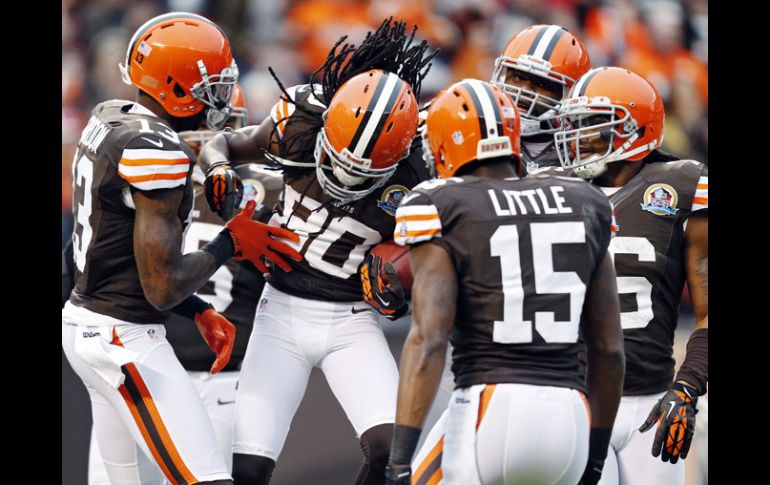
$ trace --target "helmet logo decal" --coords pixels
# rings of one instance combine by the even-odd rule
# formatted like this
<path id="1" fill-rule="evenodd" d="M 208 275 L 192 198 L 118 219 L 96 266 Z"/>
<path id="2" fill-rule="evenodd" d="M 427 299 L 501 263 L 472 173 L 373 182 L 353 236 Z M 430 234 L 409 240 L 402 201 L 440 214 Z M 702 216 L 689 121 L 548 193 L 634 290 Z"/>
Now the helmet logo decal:
<path id="1" fill-rule="evenodd" d="M 464 142 L 464 138 L 461 132 L 460 130 L 456 131 L 452 134 L 452 139 L 455 144 L 460 145 Z"/>
<path id="2" fill-rule="evenodd" d="M 676 207 L 678 200 L 678 195 L 675 189 L 670 185 L 661 183 L 657 183 L 650 186 L 645 190 L 641 206 L 643 210 L 651 212 L 656 215 L 665 216 L 671 216 L 676 214 L 680 210 Z"/>

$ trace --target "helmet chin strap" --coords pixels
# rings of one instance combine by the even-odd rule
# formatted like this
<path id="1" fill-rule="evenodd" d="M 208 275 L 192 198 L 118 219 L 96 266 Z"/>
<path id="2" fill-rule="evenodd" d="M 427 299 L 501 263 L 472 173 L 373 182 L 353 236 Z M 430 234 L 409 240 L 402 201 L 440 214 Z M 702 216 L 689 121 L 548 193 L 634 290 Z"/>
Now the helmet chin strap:
<path id="1" fill-rule="evenodd" d="M 655 149 L 658 144 L 656 139 L 649 143 L 636 148 L 630 151 L 626 151 L 639 137 L 639 133 L 635 133 L 617 149 L 605 157 L 599 157 L 594 161 L 589 159 L 579 166 L 574 168 L 575 173 L 582 178 L 591 179 L 603 174 L 606 170 L 608 163 L 625 160 L 639 153 L 649 150 Z M 600 135 L 605 138 L 604 132 Z"/>

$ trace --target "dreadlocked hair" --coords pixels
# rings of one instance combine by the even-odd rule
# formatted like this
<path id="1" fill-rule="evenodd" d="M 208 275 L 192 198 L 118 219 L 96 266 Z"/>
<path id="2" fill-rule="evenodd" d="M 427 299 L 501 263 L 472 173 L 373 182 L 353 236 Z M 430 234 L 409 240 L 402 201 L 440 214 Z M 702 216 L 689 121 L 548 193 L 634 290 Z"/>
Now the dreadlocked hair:
<path id="1" fill-rule="evenodd" d="M 406 36 L 406 23 L 402 21 L 393 22 L 393 18 L 389 17 L 373 32 L 368 32 L 365 38 L 358 47 L 352 44 L 346 43 L 347 36 L 341 37 L 330 51 L 323 65 L 311 74 L 309 85 L 312 94 L 327 107 L 339 88 L 352 77 L 372 69 L 378 69 L 394 73 L 401 79 L 409 84 L 416 99 L 419 99 L 421 84 L 431 66 L 431 61 L 439 50 L 430 48 L 426 40 L 413 44 L 417 30 L 416 24 L 412 29 L 410 36 Z M 323 108 L 311 105 L 303 105 L 294 101 L 273 70 L 269 68 L 270 73 L 277 83 L 285 101 L 294 105 L 295 109 L 292 115 L 292 124 L 301 123 L 302 129 L 285 131 L 284 138 L 279 140 L 277 130 L 280 123 L 287 123 L 288 116 L 277 121 L 270 136 L 270 148 L 276 145 L 281 158 L 302 162 L 312 160 L 316 135 L 323 126 Z M 266 150 L 266 159 L 275 162 L 279 162 Z M 289 167 L 287 175 L 298 168 Z M 285 174 L 288 168 L 284 165 Z"/>

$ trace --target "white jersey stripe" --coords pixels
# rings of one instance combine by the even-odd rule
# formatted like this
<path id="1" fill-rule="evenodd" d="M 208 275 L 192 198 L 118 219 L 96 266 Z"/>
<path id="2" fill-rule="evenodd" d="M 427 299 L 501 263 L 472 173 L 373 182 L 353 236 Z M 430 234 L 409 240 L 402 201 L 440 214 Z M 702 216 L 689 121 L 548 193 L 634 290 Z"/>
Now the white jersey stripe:
<path id="1" fill-rule="evenodd" d="M 181 165 L 154 165 L 132 166 L 127 166 L 123 164 L 119 164 L 119 171 L 122 175 L 130 177 L 159 174 L 171 174 L 186 173 L 189 169 L 189 164 Z"/>
<path id="2" fill-rule="evenodd" d="M 141 182 L 135 182 L 131 184 L 138 189 L 143 190 L 147 190 L 164 189 L 177 187 L 185 184 L 185 178 L 175 180 L 157 180 Z"/>
<path id="3" fill-rule="evenodd" d="M 419 205 L 401 206 L 397 208 L 396 218 L 407 216 L 416 215 L 434 215 L 438 216 L 438 212 L 436 206 L 431 204 L 432 205 Z"/>
<path id="4" fill-rule="evenodd" d="M 128 160 L 155 159 L 163 160 L 182 159 L 188 159 L 187 155 L 182 151 L 178 150 L 174 151 L 169 151 L 150 149 L 128 149 L 128 148 L 123 151 L 121 158 Z"/>

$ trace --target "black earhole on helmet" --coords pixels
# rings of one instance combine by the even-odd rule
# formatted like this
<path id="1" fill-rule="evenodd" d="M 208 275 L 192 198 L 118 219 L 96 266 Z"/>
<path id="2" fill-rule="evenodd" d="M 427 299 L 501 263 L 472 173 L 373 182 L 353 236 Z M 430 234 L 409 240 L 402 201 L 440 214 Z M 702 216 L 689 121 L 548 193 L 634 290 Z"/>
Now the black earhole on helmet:
<path id="1" fill-rule="evenodd" d="M 360 114 L 361 108 L 360 106 L 359 106 L 356 111 L 355 118 L 358 118 Z"/>
<path id="2" fill-rule="evenodd" d="M 364 88 L 364 91 L 362 92 L 367 93 L 369 88 L 369 84 L 366 84 Z"/>
<path id="3" fill-rule="evenodd" d="M 167 84 L 171 84 L 173 82 L 173 78 L 170 76 L 168 76 L 166 82 Z"/>
<path id="4" fill-rule="evenodd" d="M 456 97 L 460 97 L 461 96 L 459 92 L 456 90 L 454 90 L 453 93 Z"/>
<path id="5" fill-rule="evenodd" d="M 403 100 L 399 107 L 399 110 L 403 110 L 405 105 L 405 101 L 404 103 Z"/>
<path id="6" fill-rule="evenodd" d="M 464 111 L 468 112 L 469 110 L 468 105 L 465 103 L 462 104 Z"/>
<path id="7" fill-rule="evenodd" d="M 174 94 L 179 98 L 183 98 L 185 96 L 185 92 L 184 91 L 178 83 L 175 83 L 173 89 Z"/>
<path id="8" fill-rule="evenodd" d="M 393 126 L 393 122 L 391 121 L 388 126 L 386 130 L 386 132 L 390 132 Z"/>

